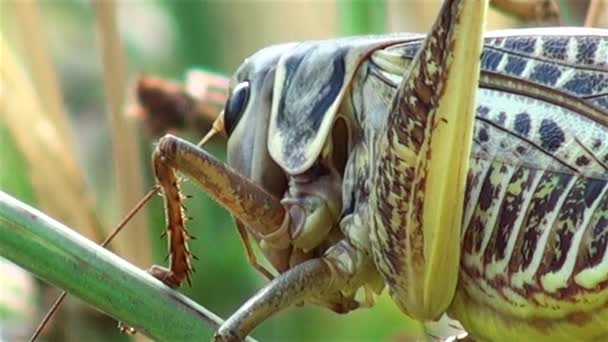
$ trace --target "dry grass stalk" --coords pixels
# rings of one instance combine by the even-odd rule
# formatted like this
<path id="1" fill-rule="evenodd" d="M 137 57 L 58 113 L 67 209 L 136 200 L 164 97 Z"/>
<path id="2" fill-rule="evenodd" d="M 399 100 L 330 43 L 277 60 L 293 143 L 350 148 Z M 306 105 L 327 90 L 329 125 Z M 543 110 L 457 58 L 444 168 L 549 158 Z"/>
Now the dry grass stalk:
<path id="1" fill-rule="evenodd" d="M 123 112 L 125 99 L 127 91 L 126 80 L 126 62 L 116 25 L 116 6 L 113 0 L 94 1 L 94 8 L 96 15 L 96 20 L 104 73 L 104 84 L 107 103 L 106 109 L 112 138 L 112 148 L 114 159 L 114 172 L 116 188 L 120 205 L 120 212 L 125 212 L 144 195 L 142 183 L 142 167 L 140 162 L 138 133 L 133 122 L 127 120 Z M 141 266 L 148 266 L 151 262 L 151 256 L 147 221 L 145 215 L 140 215 L 134 218 L 129 229 L 125 230 L 124 236 L 119 240 L 124 243 L 118 245 L 118 252 L 134 263 Z"/>
<path id="2" fill-rule="evenodd" d="M 62 141 L 70 155 L 74 156 L 73 139 L 68 117 L 64 105 L 57 76 L 52 63 L 51 57 L 48 52 L 48 44 L 45 38 L 38 2 L 32 1 L 14 1 L 15 18 L 19 26 L 27 64 L 30 70 L 30 76 L 36 89 L 45 112 L 49 118 L 54 124 Z"/>
<path id="3" fill-rule="evenodd" d="M 591 0 L 587 11 L 587 15 L 585 21 L 585 27 L 608 28 L 608 0 Z"/>
<path id="4" fill-rule="evenodd" d="M 103 234 L 95 211 L 93 199 L 86 187 L 83 175 L 77 165 L 75 157 L 66 145 L 64 138 L 52 119 L 44 111 L 44 104 L 39 101 L 39 97 L 24 67 L 18 60 L 12 49 L 5 41 L 3 35 L 0 35 L 0 47 L 2 63 L 0 63 L 0 119 L 10 132 L 29 165 L 29 175 L 38 199 L 38 206 L 50 215 L 79 229 L 81 233 L 93 239 L 101 240 Z"/>
<path id="5" fill-rule="evenodd" d="M 550 22 L 555 24 L 559 23 L 559 9 L 556 0 L 533 0 L 529 1 L 509 0 L 492 0 L 491 3 L 492 7 L 517 18 L 524 21 Z"/>

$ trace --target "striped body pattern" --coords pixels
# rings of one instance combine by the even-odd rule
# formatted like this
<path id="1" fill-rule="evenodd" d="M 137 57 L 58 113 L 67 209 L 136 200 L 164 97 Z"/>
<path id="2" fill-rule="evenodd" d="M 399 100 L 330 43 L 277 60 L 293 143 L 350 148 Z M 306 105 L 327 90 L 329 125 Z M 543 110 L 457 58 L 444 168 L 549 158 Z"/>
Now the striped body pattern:
<path id="1" fill-rule="evenodd" d="M 514 90 L 482 88 L 479 94 L 473 152 L 468 178 L 462 236 L 461 288 L 467 301 L 492 307 L 496 312 L 522 320 L 531 320 L 540 334 L 549 333 L 555 338 L 606 338 L 608 333 L 605 320 L 608 315 L 608 101 L 608 39 L 558 37 L 521 37 L 509 39 L 490 38 L 482 57 L 482 68 L 514 78 Z M 548 87 L 558 91 L 552 96 L 540 99 L 516 90 L 519 82 Z M 577 110 L 561 105 L 563 99 L 572 96 L 582 102 Z M 603 335 L 593 335 L 603 330 Z"/>
<path id="2" fill-rule="evenodd" d="M 478 95 L 472 152 L 467 180 L 463 221 L 460 278 L 456 298 L 450 311 L 477 338 L 484 340 L 504 339 L 525 329 L 530 337 L 564 339 L 574 338 L 595 339 L 608 338 L 608 182 L 608 36 L 577 34 L 576 30 L 550 33 L 532 29 L 527 35 L 526 30 L 487 37 L 481 59 L 482 73 Z M 382 84 L 396 92 L 403 70 L 420 47 L 420 41 L 413 40 L 377 51 L 361 69 L 367 83 Z M 361 118 L 372 131 L 368 136 L 379 135 L 380 126 L 367 124 L 381 119 Z M 376 260 L 380 264 L 391 265 L 391 260 Z M 365 106 L 358 105 L 362 113 Z"/>

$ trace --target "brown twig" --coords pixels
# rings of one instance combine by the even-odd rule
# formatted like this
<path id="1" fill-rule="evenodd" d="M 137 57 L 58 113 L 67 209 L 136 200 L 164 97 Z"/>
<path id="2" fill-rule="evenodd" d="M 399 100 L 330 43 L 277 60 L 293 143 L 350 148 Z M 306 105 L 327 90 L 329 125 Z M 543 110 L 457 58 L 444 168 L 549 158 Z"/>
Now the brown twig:
<path id="1" fill-rule="evenodd" d="M 127 114 L 137 118 L 143 122 L 148 133 L 152 136 L 157 137 L 165 133 L 184 130 L 193 130 L 197 132 L 204 132 L 209 130 L 211 123 L 216 119 L 223 108 L 228 95 L 229 80 L 225 77 L 206 71 L 197 70 L 188 72 L 186 84 L 147 75 L 140 75 L 135 82 L 134 91 L 134 103 L 128 107 Z"/>

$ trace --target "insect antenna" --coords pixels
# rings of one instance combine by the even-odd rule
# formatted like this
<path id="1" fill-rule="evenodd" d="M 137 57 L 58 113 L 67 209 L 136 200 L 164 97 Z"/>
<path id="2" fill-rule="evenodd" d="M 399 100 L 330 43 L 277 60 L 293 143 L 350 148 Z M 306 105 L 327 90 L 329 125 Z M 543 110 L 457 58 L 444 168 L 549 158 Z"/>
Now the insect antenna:
<path id="1" fill-rule="evenodd" d="M 159 191 L 160 187 L 156 184 L 130 211 L 120 222 L 109 236 L 100 244 L 102 247 L 106 247 L 114 238 L 126 225 L 141 208 Z M 68 293 L 64 290 L 53 304 L 32 335 L 29 341 L 31 342 L 35 341 L 48 323 L 54 314 L 59 308 Z"/>
<path id="2" fill-rule="evenodd" d="M 222 111 L 219 115 L 217 119 L 213 122 L 211 129 L 209 131 L 201 140 L 197 145 L 198 147 L 202 147 L 204 145 L 214 136 L 218 133 L 223 132 L 225 132 L 224 127 L 224 111 Z"/>

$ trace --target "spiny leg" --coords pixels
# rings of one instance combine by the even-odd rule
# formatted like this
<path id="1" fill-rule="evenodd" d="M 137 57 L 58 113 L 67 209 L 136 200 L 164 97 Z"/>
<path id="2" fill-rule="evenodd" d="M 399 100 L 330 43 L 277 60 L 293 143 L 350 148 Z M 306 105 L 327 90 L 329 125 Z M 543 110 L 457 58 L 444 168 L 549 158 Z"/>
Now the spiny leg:
<path id="1" fill-rule="evenodd" d="M 152 274 L 170 286 L 175 287 L 188 277 L 192 269 L 190 263 L 191 254 L 188 249 L 186 244 L 190 237 L 185 227 L 186 220 L 182 207 L 182 199 L 175 171 L 180 171 L 199 185 L 215 200 L 230 211 L 235 217 L 259 237 L 273 236 L 274 246 L 288 246 L 288 236 L 275 236 L 285 217 L 285 211 L 279 200 L 259 186 L 237 173 L 226 165 L 195 145 L 171 135 L 166 135 L 159 142 L 153 154 L 153 165 L 156 178 L 163 191 L 165 202 L 165 207 L 170 249 L 170 269 L 166 270 L 157 266 L 151 269 Z"/>
<path id="2" fill-rule="evenodd" d="M 191 254 L 188 248 L 187 241 L 191 238 L 185 227 L 186 218 L 182 204 L 182 196 L 179 187 L 177 177 L 173 169 L 163 162 L 162 158 L 157 158 L 155 151 L 153 161 L 154 172 L 158 183 L 162 190 L 166 217 L 167 231 L 169 247 L 169 269 L 154 265 L 147 271 L 152 275 L 170 287 L 175 288 L 179 287 L 183 280 L 189 278 L 192 268 L 190 261 Z"/>

